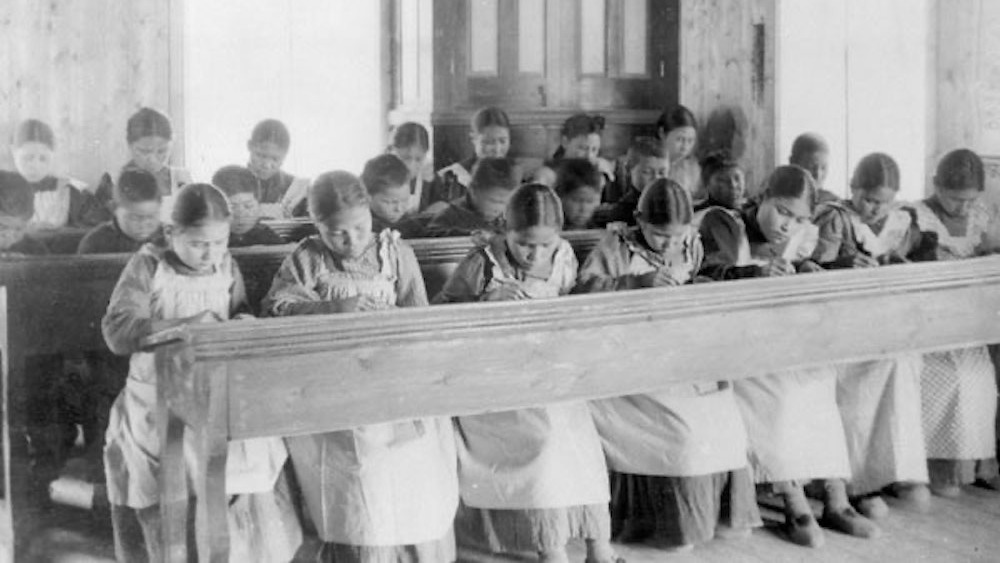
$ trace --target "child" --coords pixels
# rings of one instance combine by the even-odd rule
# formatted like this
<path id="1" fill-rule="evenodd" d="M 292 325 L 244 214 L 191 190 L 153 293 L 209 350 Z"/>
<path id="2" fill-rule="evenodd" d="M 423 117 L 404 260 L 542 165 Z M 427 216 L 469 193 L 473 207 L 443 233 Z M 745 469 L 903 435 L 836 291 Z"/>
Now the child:
<path id="1" fill-rule="evenodd" d="M 113 405 L 106 437 L 104 459 L 118 561 L 159 561 L 166 557 L 159 534 L 158 475 L 160 440 L 157 424 L 157 396 L 154 354 L 141 348 L 142 338 L 177 325 L 223 321 L 248 310 L 242 278 L 238 267 L 226 249 L 229 235 L 229 206 L 222 192 L 207 184 L 190 184 L 178 192 L 171 214 L 171 223 L 165 227 L 166 247 L 145 244 L 128 262 L 116 286 L 102 324 L 105 340 L 113 353 L 132 356 L 127 384 Z M 279 479 L 287 454 L 280 438 L 231 442 L 226 474 L 240 479 L 227 478 L 227 493 L 235 496 L 229 501 L 231 557 L 234 561 L 289 561 L 301 542 L 301 533 L 293 506 L 281 495 L 283 483 Z"/>
<path id="2" fill-rule="evenodd" d="M 454 538 L 451 531 L 458 500 L 455 445 L 451 422 L 447 419 L 428 418 L 365 426 L 354 429 L 286 439 L 296 474 L 304 494 L 305 505 L 324 544 L 317 561 L 373 563 L 391 561 L 447 563 L 455 560 Z M 261 309 L 277 316 L 371 311 L 428 305 L 424 285 L 414 251 L 391 230 L 372 234 L 369 196 L 359 180 L 347 172 L 329 172 L 318 177 L 308 192 L 308 207 L 319 234 L 303 240 L 281 266 Z"/>
<path id="3" fill-rule="evenodd" d="M 467 527 L 471 537 L 483 536 L 494 553 L 537 552 L 541 561 L 567 561 L 566 544 L 571 537 L 584 537 L 588 547 L 587 561 L 612 563 L 617 560 L 611 549 L 607 475 L 600 443 L 586 403 L 569 403 L 538 408 L 457 418 L 459 441 L 459 479 L 464 509 L 459 519 L 459 533 Z M 540 184 L 528 184 L 516 189 L 507 206 L 507 233 L 493 235 L 487 246 L 470 251 L 449 279 L 435 302 L 501 301 L 551 298 L 569 293 L 576 281 L 577 261 L 571 245 L 560 237 L 562 213 L 558 198 L 550 188 Z"/>
<path id="4" fill-rule="evenodd" d="M 827 176 L 829 161 L 829 147 L 824 138 L 815 133 L 804 133 L 794 140 L 788 163 L 808 170 L 817 184 L 816 201 L 817 205 L 829 202 L 834 202 L 840 199 L 836 194 L 824 189 L 824 183 Z"/>
<path id="5" fill-rule="evenodd" d="M 31 198 L 17 193 L 0 192 L 0 258 L 6 258 L 30 255 L 46 255 L 50 252 L 44 243 L 33 238 L 27 234 L 28 218 L 31 214 Z"/>
<path id="6" fill-rule="evenodd" d="M 583 230 L 595 228 L 594 215 L 600 203 L 602 179 L 601 171 L 590 161 L 586 159 L 568 158 L 562 160 L 556 167 L 556 193 L 560 198 L 565 217 L 564 230 Z"/>
<path id="7" fill-rule="evenodd" d="M 885 487 L 905 501 L 920 509 L 929 501 L 927 464 L 921 420 L 920 376 L 923 361 L 919 354 L 905 354 L 897 357 L 839 366 L 837 396 L 846 435 L 853 476 L 849 488 L 854 506 L 863 514 L 871 518 L 883 517 L 889 509 L 878 493 Z M 903 262 L 919 236 L 910 213 L 893 205 L 900 179 L 898 164 L 888 155 L 875 153 L 864 157 L 855 170 L 851 183 L 852 196 L 849 201 L 825 203 L 815 216 L 819 231 L 819 242 L 813 254 L 813 261 L 833 267 L 871 267 L 881 264 Z"/>
<path id="8" fill-rule="evenodd" d="M 614 178 L 614 165 L 599 156 L 601 145 L 601 135 L 604 129 L 605 121 L 603 117 L 584 114 L 576 114 L 567 119 L 564 123 L 561 130 L 561 143 L 548 163 L 535 172 L 535 181 L 551 187 L 555 185 L 557 173 L 556 169 L 560 161 L 564 159 L 584 159 L 588 160 L 598 167 L 603 176 L 601 185 L 602 189 L 605 181 L 612 182 Z"/>
<path id="9" fill-rule="evenodd" d="M 737 536 L 748 536 L 753 527 L 762 525 L 755 501 L 753 481 L 748 470 L 746 432 L 729 382 L 702 384 L 676 384 L 655 393 L 592 402 L 592 411 L 612 473 L 612 513 L 617 540 L 634 542 L 652 539 L 670 549 L 690 549 L 694 544 L 707 542 L 719 532 Z M 638 227 L 611 231 L 591 253 L 580 272 L 578 286 L 589 292 L 677 286 L 692 282 L 703 256 L 697 233 L 691 226 L 693 212 L 688 191 L 672 180 L 662 178 L 645 187 L 637 209 Z"/>
<path id="10" fill-rule="evenodd" d="M 658 119 L 656 124 L 657 136 L 662 143 L 669 159 L 670 173 L 669 177 L 687 189 L 692 196 L 692 200 L 697 204 L 701 202 L 705 197 L 701 181 L 701 174 L 700 167 L 694 152 L 697 141 L 698 131 L 697 122 L 692 112 L 684 106 L 679 105 L 671 109 L 664 111 Z"/>
<path id="11" fill-rule="evenodd" d="M 746 235 L 746 227 L 741 214 L 745 201 L 745 176 L 740 166 L 725 153 L 718 153 L 709 156 L 701 162 L 702 182 L 706 190 L 706 200 L 696 207 L 695 224 L 699 229 L 706 256 L 700 274 L 718 280 L 766 276 L 767 272 L 758 265 L 752 264 L 749 242 Z M 777 271 L 784 272 L 783 264 Z"/>
<path id="12" fill-rule="evenodd" d="M 655 180 L 667 177 L 670 170 L 668 155 L 662 143 L 650 137 L 639 137 L 634 140 L 627 154 L 627 172 L 617 177 L 622 181 L 627 182 L 619 199 L 603 204 L 598 210 L 595 216 L 595 223 L 601 226 L 611 222 L 621 222 L 635 226 L 635 211 L 640 196 L 644 188 Z"/>
<path id="13" fill-rule="evenodd" d="M 874 538 L 881 532 L 875 524 L 855 511 L 847 497 L 845 480 L 850 478 L 851 472 L 843 424 L 836 403 L 836 366 L 822 366 L 789 373 L 778 373 L 736 381 L 733 387 L 747 426 L 750 443 L 750 457 L 757 483 L 770 485 L 771 491 L 782 498 L 786 519 L 785 530 L 791 542 L 812 547 L 822 546 L 824 539 L 805 496 L 803 483 L 819 478 L 824 504 L 821 524 L 857 537 Z M 761 202 L 745 207 L 742 217 L 753 259 L 758 261 L 755 271 L 760 275 L 777 276 L 822 270 L 809 259 L 816 245 L 816 228 L 811 222 L 816 184 L 807 170 L 793 166 L 784 166 L 773 172 Z M 724 255 L 736 256 L 738 251 L 729 248 Z"/>
<path id="14" fill-rule="evenodd" d="M 290 135 L 286 126 L 280 121 L 273 119 L 267 119 L 258 123 L 253 129 L 247 144 L 249 155 L 248 169 L 252 172 L 257 184 L 253 193 L 259 203 L 262 217 L 285 218 L 292 217 L 294 211 L 304 200 L 310 182 L 304 178 L 298 178 L 281 170 L 282 166 L 290 148 Z"/>
<path id="15" fill-rule="evenodd" d="M 57 229 L 67 227 L 80 228 L 94 226 L 107 218 L 108 214 L 89 192 L 77 188 L 72 180 L 54 175 L 53 162 L 55 145 L 53 131 L 48 125 L 38 120 L 30 119 L 20 124 L 14 136 L 11 150 L 17 172 L 0 171 L 0 191 L 24 194 L 16 197 L 28 197 L 31 202 L 29 225 L 32 229 Z"/>
<path id="16" fill-rule="evenodd" d="M 985 346 L 980 346 L 925 354 L 921 380 L 922 388 L 923 423 L 926 440 L 931 491 L 940 496 L 957 496 L 961 491 L 960 486 L 974 481 L 977 477 L 986 482 L 995 481 L 996 436 L 994 423 L 997 412 L 995 371 Z M 985 187 L 985 172 L 982 160 L 972 151 L 962 149 L 946 154 L 939 164 L 934 179 L 935 194 L 915 205 L 917 223 L 922 231 L 936 234 L 938 242 L 935 254 L 937 260 L 955 260 L 973 257 L 988 252 L 985 241 L 989 218 L 980 198 Z M 988 472 L 976 471 L 991 466 Z"/>
<path id="17" fill-rule="evenodd" d="M 403 238 L 412 238 L 422 230 L 411 211 L 412 207 L 411 202 L 412 198 L 409 167 L 399 158 L 391 153 L 368 160 L 360 178 L 370 197 L 373 222 L 372 232 L 380 232 L 386 229 L 398 230 Z"/>
<path id="18" fill-rule="evenodd" d="M 212 183 L 226 194 L 230 203 L 231 221 L 229 244 L 230 248 L 264 245 L 281 245 L 284 241 L 271 228 L 261 222 L 260 204 L 257 199 L 258 178 L 248 169 L 240 166 L 227 166 L 220 169 L 213 175 Z"/>
<path id="19" fill-rule="evenodd" d="M 474 150 L 474 155 L 464 161 L 451 165 L 437 172 L 446 199 L 431 203 L 428 211 L 432 213 L 438 211 L 444 206 L 465 194 L 471 181 L 474 168 L 479 160 L 485 158 L 506 158 L 510 148 L 510 121 L 506 113 L 501 108 L 489 107 L 477 112 L 472 118 L 470 137 Z"/>
<path id="20" fill-rule="evenodd" d="M 77 250 L 77 254 L 123 253 L 132 253 L 137 251 L 147 242 L 155 241 L 162 246 L 162 232 L 160 219 L 162 199 L 154 176 L 145 170 L 137 169 L 130 169 L 122 172 L 114 188 L 114 211 L 112 219 L 88 232 L 80 242 Z"/>
<path id="21" fill-rule="evenodd" d="M 409 184 L 410 201 L 406 212 L 412 214 L 419 213 L 435 202 L 447 202 L 459 195 L 443 193 L 442 187 L 436 180 L 433 169 L 427 159 L 427 155 L 430 149 L 430 143 L 428 131 L 423 125 L 413 122 L 407 122 L 400 125 L 393 130 L 392 139 L 388 152 L 396 156 L 405 163 L 409 172 Z"/>
<path id="22" fill-rule="evenodd" d="M 521 182 L 521 171 L 511 160 L 502 158 L 483 158 L 477 162 L 470 180 L 468 192 L 465 196 L 452 201 L 443 209 L 432 216 L 425 229 L 425 236 L 432 237 L 467 236 L 483 232 L 496 233 L 504 231 L 504 211 L 512 192 Z"/>

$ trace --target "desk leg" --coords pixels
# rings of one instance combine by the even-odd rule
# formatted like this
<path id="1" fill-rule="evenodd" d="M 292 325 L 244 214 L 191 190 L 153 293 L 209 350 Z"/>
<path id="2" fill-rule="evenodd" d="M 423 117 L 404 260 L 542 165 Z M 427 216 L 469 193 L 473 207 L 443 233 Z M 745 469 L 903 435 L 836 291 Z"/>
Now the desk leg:
<path id="1" fill-rule="evenodd" d="M 159 473 L 162 546 L 165 561 L 173 563 L 188 563 L 187 541 L 188 513 L 189 495 L 187 489 L 186 465 L 184 455 L 184 443 L 185 423 L 169 409 L 161 405 L 161 464 Z"/>
<path id="2" fill-rule="evenodd" d="M 228 417 L 225 374 L 205 374 L 207 412 L 203 424 L 195 432 L 195 446 L 199 468 L 204 468 L 193 478 L 197 500 L 197 530 L 199 561 L 209 563 L 229 563 L 228 514 L 225 478 L 228 448 Z"/>

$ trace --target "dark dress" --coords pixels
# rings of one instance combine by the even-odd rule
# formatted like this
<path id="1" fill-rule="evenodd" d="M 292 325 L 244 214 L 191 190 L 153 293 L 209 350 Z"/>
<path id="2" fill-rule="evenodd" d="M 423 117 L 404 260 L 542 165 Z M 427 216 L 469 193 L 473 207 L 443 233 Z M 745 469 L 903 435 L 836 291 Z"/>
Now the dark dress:
<path id="1" fill-rule="evenodd" d="M 446 208 L 435 214 L 431 217 L 425 228 L 424 235 L 428 237 L 444 237 L 467 236 L 476 231 L 503 232 L 505 227 L 505 222 L 502 217 L 492 221 L 488 221 L 481 216 L 472 204 L 467 194 L 466 196 L 451 201 Z"/>
<path id="2" fill-rule="evenodd" d="M 150 239 L 141 241 L 131 238 L 120 229 L 116 219 L 111 220 L 99 225 L 87 233 L 80 242 L 76 254 L 99 254 L 122 253 L 135 253 L 145 242 L 154 242 L 154 244 L 162 244 L 163 238 L 162 230 L 158 230 Z"/>

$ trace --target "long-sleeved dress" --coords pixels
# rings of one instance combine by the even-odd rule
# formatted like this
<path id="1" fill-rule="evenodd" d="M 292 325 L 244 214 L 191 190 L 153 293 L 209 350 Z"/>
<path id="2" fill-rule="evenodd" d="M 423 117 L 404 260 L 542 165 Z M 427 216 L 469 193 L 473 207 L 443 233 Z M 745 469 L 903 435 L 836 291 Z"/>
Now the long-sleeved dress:
<path id="1" fill-rule="evenodd" d="M 362 426 L 353 429 L 286 439 L 295 472 L 302 489 L 306 508 L 324 544 L 320 561 L 376 563 L 403 561 L 436 563 L 456 560 L 452 526 L 458 502 L 455 442 L 451 420 L 438 418 L 420 419 Z M 428 305 L 418 262 L 412 249 L 391 230 L 375 234 L 372 244 L 357 258 L 341 258 L 330 252 L 318 236 L 305 238 L 283 263 L 261 308 L 266 314 L 281 316 L 312 313 L 317 304 L 365 296 L 375 298 L 386 308 Z"/>
<path id="2" fill-rule="evenodd" d="M 610 537 L 607 471 L 599 440 L 586 403 L 573 402 L 527 409 L 462 417 L 457 418 L 461 494 L 464 506 L 456 530 L 461 542 L 486 543 L 493 552 L 536 552 L 563 549 L 570 537 L 606 540 Z M 505 235 L 495 235 L 486 247 L 472 250 L 459 265 L 435 301 L 444 303 L 478 301 L 505 280 L 517 281 L 531 299 L 542 299 L 567 294 L 575 284 L 577 261 L 570 243 L 562 239 L 554 254 L 550 276 L 545 279 L 531 277 L 509 257 Z"/>
<path id="3" fill-rule="evenodd" d="M 156 419 L 157 399 L 154 354 L 141 348 L 141 339 L 151 334 L 154 321 L 185 318 L 208 310 L 226 320 L 232 314 L 247 309 L 241 274 L 235 262 L 227 254 L 220 267 L 207 274 L 195 273 L 177 259 L 172 251 L 148 243 L 135 254 L 126 266 L 114 290 L 101 328 L 112 352 L 131 355 L 128 379 L 125 387 L 113 404 L 106 435 L 104 458 L 109 500 L 113 507 L 117 549 L 119 560 L 160 560 L 162 545 L 159 539 L 158 481 L 160 442 Z M 301 542 L 301 528 L 280 476 L 288 454 L 281 439 L 254 439 L 230 443 L 226 472 L 226 493 L 237 496 L 229 502 L 230 561 L 290 561 Z M 202 471 L 189 459 L 189 472 Z"/>
<path id="4" fill-rule="evenodd" d="M 591 402 L 591 408 L 612 473 L 612 514 L 616 536 L 622 541 L 638 541 L 651 536 L 675 545 L 702 543 L 713 537 L 719 524 L 745 530 L 760 524 L 753 483 L 747 468 L 747 435 L 729 382 L 673 384 L 659 392 Z M 638 228 L 611 231 L 588 257 L 580 271 L 579 287 L 588 292 L 637 289 L 639 275 L 667 267 L 678 284 L 690 283 L 702 260 L 702 248 L 697 234 L 692 232 L 679 253 L 664 256 L 648 249 Z"/>

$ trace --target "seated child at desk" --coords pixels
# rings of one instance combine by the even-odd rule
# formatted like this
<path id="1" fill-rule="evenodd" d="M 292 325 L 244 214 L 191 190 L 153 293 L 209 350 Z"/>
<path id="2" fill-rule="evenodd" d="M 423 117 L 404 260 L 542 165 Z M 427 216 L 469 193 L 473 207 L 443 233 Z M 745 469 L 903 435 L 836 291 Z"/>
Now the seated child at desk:
<path id="1" fill-rule="evenodd" d="M 249 169 L 239 166 L 227 166 L 219 170 L 213 175 L 212 183 L 226 194 L 229 200 L 231 209 L 231 224 L 229 240 L 229 248 L 263 245 L 281 245 L 284 241 L 271 228 L 261 222 L 259 203 L 256 198 L 257 180 Z"/>
<path id="2" fill-rule="evenodd" d="M 805 133 L 800 135 L 794 140 L 789 159 L 789 164 L 801 167 L 810 172 L 817 185 L 817 190 L 815 196 L 817 206 L 824 203 L 840 201 L 840 197 L 823 187 L 827 176 L 829 163 L 829 145 L 823 137 L 815 133 Z"/>
<path id="3" fill-rule="evenodd" d="M 301 217 L 306 214 L 302 207 L 309 184 L 308 179 L 296 177 L 282 170 L 282 166 L 287 156 L 290 146 L 290 134 L 284 123 L 275 119 L 265 119 L 255 126 L 247 143 L 249 155 L 248 168 L 256 180 L 256 186 L 253 192 L 260 205 L 261 216 L 268 218 L 290 218 L 298 205 Z"/>
<path id="4" fill-rule="evenodd" d="M 560 145 L 547 163 L 534 173 L 534 181 L 554 188 L 557 178 L 557 171 L 559 163 L 565 159 L 584 159 L 588 160 L 597 167 L 602 175 L 600 187 L 614 180 L 615 175 L 614 164 L 599 156 L 602 140 L 601 136 L 606 122 L 602 116 L 581 113 L 572 116 L 565 121 L 561 130 L 561 140 Z"/>
<path id="5" fill-rule="evenodd" d="M 512 160 L 503 158 L 482 158 L 475 166 L 469 185 L 469 189 L 467 194 L 451 202 L 443 209 L 432 216 L 425 229 L 425 236 L 434 237 L 467 236 L 483 232 L 494 233 L 504 231 L 504 211 L 511 194 L 521 182 L 521 172 Z"/>
<path id="6" fill-rule="evenodd" d="M 408 182 L 410 197 L 410 201 L 407 212 L 413 214 L 422 212 L 434 202 L 446 202 L 458 196 L 450 196 L 441 190 L 442 186 L 437 180 L 432 165 L 427 158 L 430 148 L 429 133 L 423 125 L 413 122 L 406 122 L 393 129 L 391 143 L 387 153 L 394 155 L 404 162 L 409 172 L 409 178 Z"/>
<path id="7" fill-rule="evenodd" d="M 457 162 L 438 171 L 441 194 L 447 198 L 436 202 L 430 201 L 428 211 L 436 213 L 441 207 L 465 194 L 470 184 L 475 166 L 481 159 L 488 158 L 501 159 L 507 157 L 510 147 L 510 119 L 502 109 L 495 107 L 488 107 L 478 111 L 471 120 L 471 130 L 469 137 L 474 149 L 474 155 L 461 162 Z"/>
<path id="8" fill-rule="evenodd" d="M 77 254 L 123 253 L 133 253 L 147 242 L 160 239 L 162 234 L 160 217 L 161 213 L 162 197 L 158 189 L 155 177 L 147 171 L 139 169 L 130 169 L 122 172 L 114 188 L 114 210 L 112 219 L 88 232 L 80 242 Z"/>
<path id="9" fill-rule="evenodd" d="M 398 230 L 403 238 L 412 238 L 418 235 L 421 230 L 419 225 L 412 213 L 410 186 L 410 171 L 405 163 L 392 153 L 375 157 L 366 163 L 360 178 L 371 199 L 372 225 L 373 232 L 380 232 L 386 229 Z"/>
<path id="10" fill-rule="evenodd" d="M 624 183 L 620 198 L 615 201 L 605 203 L 597 211 L 594 220 L 597 225 L 602 226 L 612 222 L 621 222 L 635 226 L 635 210 L 643 189 L 653 181 L 668 176 L 670 169 L 668 154 L 661 142 L 649 137 L 640 137 L 635 139 L 629 149 L 627 157 L 627 173 L 620 175 L 617 180 Z"/>
<path id="11" fill-rule="evenodd" d="M 561 201 L 565 219 L 564 230 L 585 230 L 595 228 L 594 215 L 600 203 L 601 195 L 601 187 L 604 181 L 600 171 L 592 162 L 586 159 L 574 158 L 562 159 L 556 167 L 556 175 L 555 190 Z"/>

